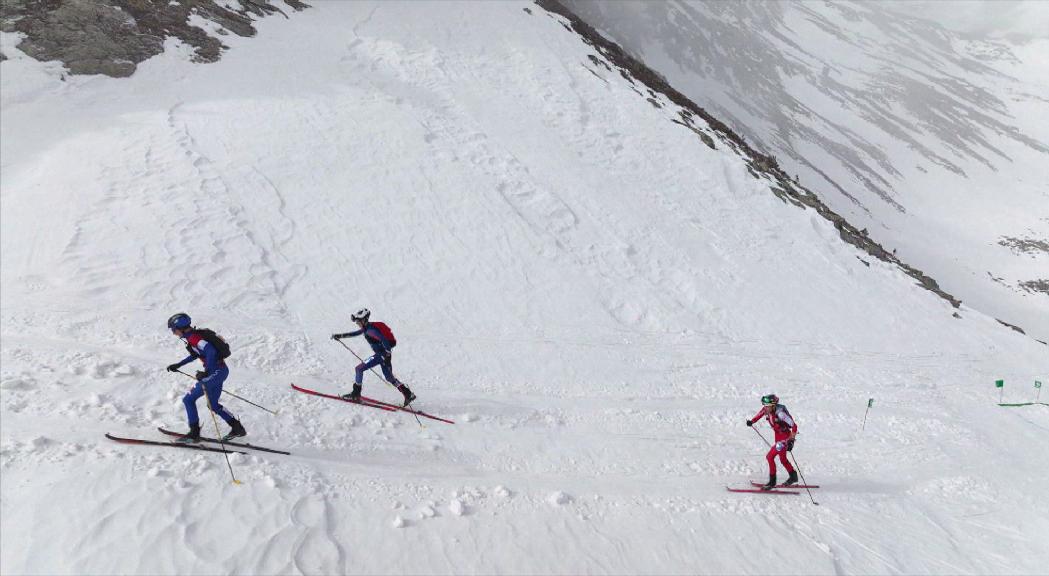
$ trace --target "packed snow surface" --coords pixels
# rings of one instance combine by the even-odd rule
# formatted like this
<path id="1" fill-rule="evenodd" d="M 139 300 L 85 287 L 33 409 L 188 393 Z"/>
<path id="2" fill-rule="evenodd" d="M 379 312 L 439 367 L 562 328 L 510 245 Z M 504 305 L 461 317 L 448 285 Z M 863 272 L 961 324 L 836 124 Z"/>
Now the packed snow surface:
<path id="1" fill-rule="evenodd" d="M 2 66 L 2 348 L 0 468 L 2 472 L 0 571 L 5 574 L 542 573 L 1041 573 L 1049 561 L 1047 406 L 1000 408 L 992 380 L 1006 378 L 1005 401 L 1031 401 L 1035 377 L 1045 380 L 1046 348 L 964 305 L 958 312 L 897 269 L 854 250 L 822 217 L 779 200 L 722 140 L 714 151 L 679 123 L 676 107 L 607 66 L 559 19 L 528 3 L 397 3 L 328 2 L 286 19 L 261 20 L 257 39 L 222 38 L 233 47 L 218 64 L 198 65 L 175 43 L 128 79 L 70 76 L 20 55 L 7 35 Z M 162 368 L 185 354 L 163 322 L 178 310 L 224 335 L 234 347 L 226 389 L 278 412 L 275 416 L 226 395 L 222 403 L 244 421 L 250 442 L 290 450 L 291 456 L 256 453 L 229 457 L 237 486 L 222 455 L 109 442 L 103 433 L 164 441 L 154 427 L 185 427 L 181 398 L 191 381 Z M 419 394 L 418 408 L 456 420 L 452 425 L 300 394 L 291 382 L 334 394 L 348 391 L 356 359 L 328 336 L 351 329 L 349 314 L 364 305 L 397 333 L 394 369 Z M 724 489 L 765 478 L 764 443 L 744 423 L 769 391 L 779 394 L 801 426 L 795 456 L 820 506 L 808 497 L 731 494 Z M 369 374 L 364 393 L 393 402 L 400 396 Z M 203 404 L 204 433 L 216 432 Z"/>

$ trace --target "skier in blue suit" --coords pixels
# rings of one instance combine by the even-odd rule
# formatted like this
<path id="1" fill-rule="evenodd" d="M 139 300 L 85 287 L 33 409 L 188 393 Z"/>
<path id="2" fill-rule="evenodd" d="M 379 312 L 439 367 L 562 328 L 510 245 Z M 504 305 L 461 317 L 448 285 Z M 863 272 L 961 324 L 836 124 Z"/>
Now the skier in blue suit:
<path id="1" fill-rule="evenodd" d="M 381 322 L 370 322 L 370 310 L 363 308 L 350 317 L 358 325 L 359 330 L 341 334 L 334 334 L 330 337 L 335 340 L 363 335 L 373 351 L 373 355 L 356 366 L 355 381 L 352 392 L 342 397 L 353 402 L 360 402 L 364 372 L 376 366 L 380 366 L 386 380 L 393 385 L 403 394 L 405 408 L 416 399 L 416 395 L 395 377 L 392 370 L 392 348 L 397 344 L 396 339 L 387 325 Z"/>
<path id="2" fill-rule="evenodd" d="M 196 403 L 199 398 L 206 395 L 209 405 L 213 411 L 231 426 L 231 431 L 222 438 L 226 441 L 245 436 L 246 432 L 239 420 L 219 403 L 223 385 L 229 374 L 224 358 L 214 344 L 208 342 L 205 335 L 214 333 L 192 327 L 190 317 L 182 312 L 169 317 L 168 326 L 172 333 L 186 341 L 189 355 L 181 361 L 167 366 L 168 372 L 176 372 L 182 366 L 198 359 L 202 361 L 205 370 L 196 373 L 197 384 L 182 398 L 190 428 L 189 432 L 176 440 L 178 442 L 191 443 L 200 442 L 200 426 Z"/>

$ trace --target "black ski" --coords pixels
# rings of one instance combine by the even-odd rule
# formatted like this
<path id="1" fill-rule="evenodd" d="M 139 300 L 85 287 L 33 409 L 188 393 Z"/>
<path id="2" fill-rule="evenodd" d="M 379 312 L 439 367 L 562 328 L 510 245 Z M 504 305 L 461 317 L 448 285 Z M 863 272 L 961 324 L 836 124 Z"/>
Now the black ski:
<path id="1" fill-rule="evenodd" d="M 164 442 L 130 438 L 118 437 L 107 433 L 106 437 L 119 443 L 171 447 L 211 452 L 248 454 L 244 452 L 232 450 L 223 450 L 220 448 L 215 448 L 189 443 Z"/>
<path id="2" fill-rule="evenodd" d="M 199 441 L 206 442 L 215 443 L 254 450 L 274 453 L 286 455 L 290 455 L 290 452 L 269 448 L 257 446 L 252 444 L 229 441 L 220 441 L 219 439 L 213 438 L 201 437 Z M 158 430 L 162 433 L 171 436 L 181 437 L 184 434 L 159 427 Z"/>

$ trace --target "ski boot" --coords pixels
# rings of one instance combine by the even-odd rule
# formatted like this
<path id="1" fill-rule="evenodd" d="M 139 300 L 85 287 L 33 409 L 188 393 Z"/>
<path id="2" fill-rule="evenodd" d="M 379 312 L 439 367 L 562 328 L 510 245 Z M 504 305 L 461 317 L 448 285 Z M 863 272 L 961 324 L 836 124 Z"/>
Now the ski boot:
<path id="1" fill-rule="evenodd" d="M 406 385 L 400 384 L 397 388 L 404 395 L 404 400 L 403 407 L 407 408 L 417 397 Z"/>
<path id="2" fill-rule="evenodd" d="M 360 402 L 361 396 L 362 386 L 359 384 L 354 384 L 352 391 L 350 393 L 342 395 L 341 397 L 346 400 L 352 402 Z"/>
<path id="3" fill-rule="evenodd" d="M 230 424 L 232 430 L 221 439 L 224 441 L 229 441 L 237 438 L 246 436 L 246 431 L 242 425 L 238 420 L 233 420 Z"/>
<path id="4" fill-rule="evenodd" d="M 790 486 L 796 484 L 798 481 L 798 476 L 796 471 L 792 470 L 789 473 L 788 479 L 781 486 Z"/>
<path id="5" fill-rule="evenodd" d="M 189 432 L 177 438 L 174 442 L 181 443 L 200 443 L 200 429 L 199 425 L 191 426 Z"/>
<path id="6" fill-rule="evenodd" d="M 776 487 L 776 474 L 770 474 L 768 483 L 761 487 L 762 490 L 771 490 Z"/>

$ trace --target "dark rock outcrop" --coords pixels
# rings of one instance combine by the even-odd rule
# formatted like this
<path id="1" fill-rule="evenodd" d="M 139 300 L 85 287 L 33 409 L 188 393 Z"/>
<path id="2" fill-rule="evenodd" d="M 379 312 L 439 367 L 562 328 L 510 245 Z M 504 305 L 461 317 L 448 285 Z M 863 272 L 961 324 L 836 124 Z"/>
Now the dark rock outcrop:
<path id="1" fill-rule="evenodd" d="M 256 32 L 252 24 L 252 18 L 283 12 L 267 0 L 240 0 L 238 9 L 230 9 L 210 0 L 5 0 L 0 5 L 0 25 L 5 32 L 22 32 L 26 37 L 17 47 L 33 58 L 43 61 L 61 60 L 72 74 L 103 74 L 116 77 L 125 77 L 132 74 L 139 63 L 162 52 L 166 38 L 175 37 L 196 49 L 195 60 L 202 62 L 212 62 L 218 59 L 225 45 L 202 29 L 188 23 L 193 14 L 221 26 L 219 33 L 232 33 L 241 36 L 253 36 Z M 299 0 L 287 0 L 287 4 L 299 10 L 308 6 Z"/>

